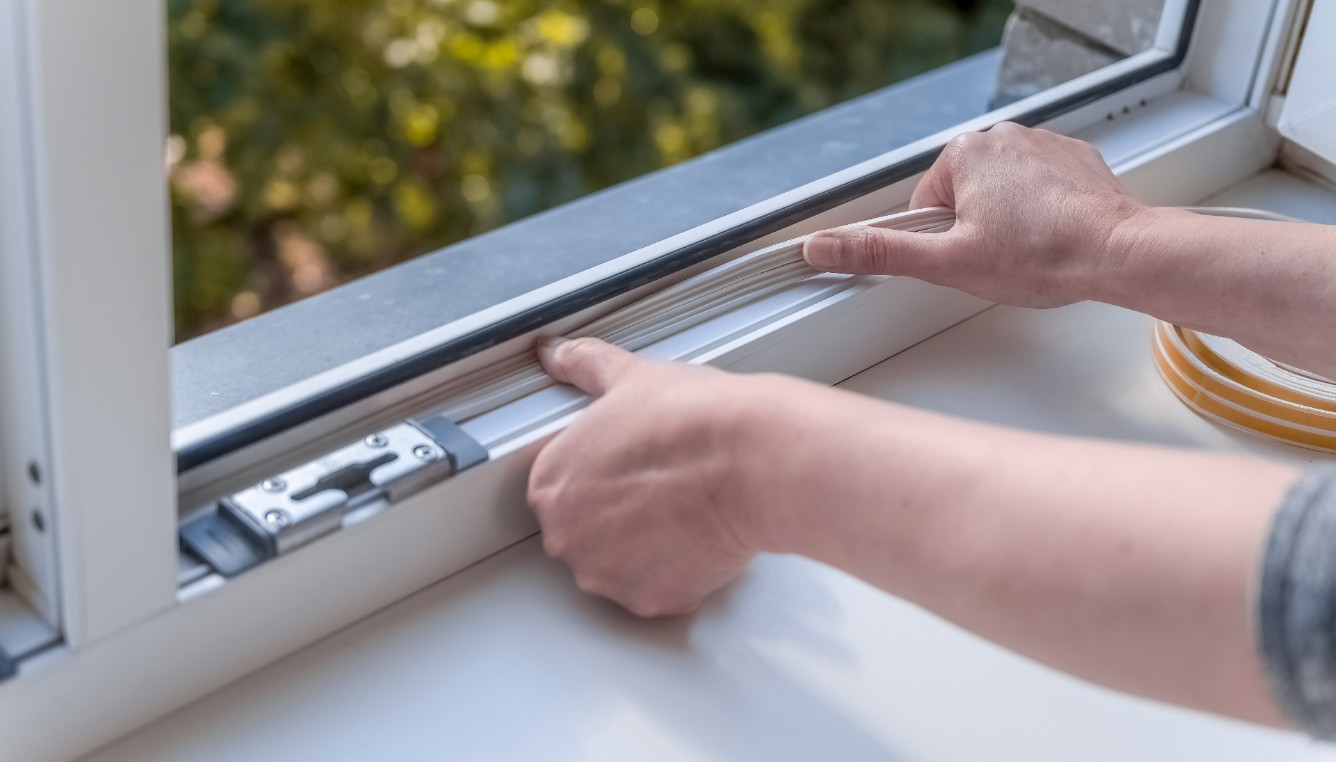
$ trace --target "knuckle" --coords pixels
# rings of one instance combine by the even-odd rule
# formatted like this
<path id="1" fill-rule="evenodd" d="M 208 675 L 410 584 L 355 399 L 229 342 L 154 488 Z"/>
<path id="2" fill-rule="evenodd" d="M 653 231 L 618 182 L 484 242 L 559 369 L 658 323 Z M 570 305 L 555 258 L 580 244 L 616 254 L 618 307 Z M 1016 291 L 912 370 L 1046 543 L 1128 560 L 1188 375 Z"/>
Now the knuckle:
<path id="1" fill-rule="evenodd" d="M 530 478 L 526 493 L 526 499 L 529 505 L 541 519 L 550 512 L 554 502 L 553 497 L 553 488 L 539 476 L 535 475 Z"/>
<path id="2" fill-rule="evenodd" d="M 539 463 L 536 461 L 530 472 L 526 489 L 526 500 L 530 505 L 535 506 L 543 500 L 546 487 L 546 474 L 544 470 L 540 468 Z"/>
<path id="3" fill-rule="evenodd" d="M 574 581 L 577 588 L 584 593 L 592 595 L 600 595 L 603 588 L 600 579 L 596 576 L 587 572 L 577 572 L 574 577 Z"/>
<path id="4" fill-rule="evenodd" d="M 544 551 L 548 556 L 555 558 L 561 558 L 569 551 L 570 544 L 567 538 L 563 535 L 557 532 L 551 531 L 545 531 L 542 536 L 542 543 Z"/>
<path id="5" fill-rule="evenodd" d="M 624 603 L 625 607 L 638 617 L 649 619 L 658 618 L 673 615 L 674 609 L 670 602 L 661 595 L 653 592 L 643 590 L 631 593 Z"/>
<path id="6" fill-rule="evenodd" d="M 569 365 L 582 365 L 590 363 L 600 348 L 601 342 L 591 337 L 583 337 L 570 340 L 561 346 L 562 359 Z"/>
<path id="7" fill-rule="evenodd" d="M 985 147 L 985 134 L 976 132 L 966 132 L 953 137 L 945 146 L 939 160 L 946 172 L 952 175 L 957 175 L 966 167 L 976 160 Z"/>
<path id="8" fill-rule="evenodd" d="M 890 258 L 889 248 L 885 239 L 875 228 L 862 228 L 855 231 L 852 236 L 851 247 L 855 256 L 866 268 L 881 271 L 887 268 Z"/>
<path id="9" fill-rule="evenodd" d="M 541 520 L 555 511 L 561 498 L 562 488 L 562 460 L 555 448 L 557 443 L 551 443 L 540 452 L 530 470 L 526 491 L 526 500 Z"/>
<path id="10" fill-rule="evenodd" d="M 637 616 L 644 619 L 651 619 L 659 616 L 658 609 L 652 602 L 636 600 L 633 600 L 626 603 L 626 608 L 632 613 Z"/>
<path id="11" fill-rule="evenodd" d="M 968 153 L 977 142 L 979 138 L 978 133 L 972 132 L 965 132 L 957 135 L 950 139 L 945 146 L 943 152 L 944 156 L 950 158 L 957 157 Z"/>

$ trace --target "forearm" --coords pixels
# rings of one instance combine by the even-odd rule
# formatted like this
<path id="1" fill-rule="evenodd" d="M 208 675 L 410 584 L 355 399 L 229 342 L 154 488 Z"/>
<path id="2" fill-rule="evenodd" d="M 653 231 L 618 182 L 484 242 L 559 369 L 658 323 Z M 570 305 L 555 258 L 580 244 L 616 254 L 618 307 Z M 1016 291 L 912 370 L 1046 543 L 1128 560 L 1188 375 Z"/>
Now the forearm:
<path id="1" fill-rule="evenodd" d="M 1108 268 L 1092 276 L 1092 297 L 1183 325 L 1233 339 L 1270 358 L 1336 378 L 1336 306 L 1336 229 L 1318 225 L 1209 217 L 1172 209 L 1150 209 L 1121 226 L 1109 243 Z"/>
<path id="2" fill-rule="evenodd" d="M 774 539 L 775 549 L 803 554 L 837 566 L 996 642 L 1068 672 L 1118 689 L 1261 722 L 1280 723 L 1255 653 L 1253 588 L 1270 518 L 1296 472 L 1262 461 L 1066 439 L 1017 432 L 903 408 L 868 404 L 861 412 L 837 410 L 857 404 L 846 401 L 826 409 L 844 439 L 841 452 L 857 454 L 836 473 L 810 475 L 830 496 L 806 513 L 784 517 L 788 533 Z"/>

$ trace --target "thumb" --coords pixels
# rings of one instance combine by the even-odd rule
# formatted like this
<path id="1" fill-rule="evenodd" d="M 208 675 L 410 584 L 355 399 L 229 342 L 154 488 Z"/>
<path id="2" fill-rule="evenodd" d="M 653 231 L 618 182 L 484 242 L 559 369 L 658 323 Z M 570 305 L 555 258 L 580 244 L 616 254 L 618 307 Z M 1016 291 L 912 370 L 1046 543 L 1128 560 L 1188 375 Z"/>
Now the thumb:
<path id="1" fill-rule="evenodd" d="M 600 396 L 606 393 L 618 380 L 647 361 L 625 350 L 595 338 L 582 338 L 571 340 L 560 337 L 544 337 L 538 341 L 537 351 L 540 362 L 548 374 L 559 382 L 570 384 L 589 394 Z"/>
<path id="2" fill-rule="evenodd" d="M 803 255 L 809 265 L 817 270 L 853 274 L 905 275 L 921 277 L 943 266 L 946 245 L 950 242 L 951 232 L 935 233 L 910 232 L 858 225 L 820 232 L 810 237 L 804 244 Z"/>

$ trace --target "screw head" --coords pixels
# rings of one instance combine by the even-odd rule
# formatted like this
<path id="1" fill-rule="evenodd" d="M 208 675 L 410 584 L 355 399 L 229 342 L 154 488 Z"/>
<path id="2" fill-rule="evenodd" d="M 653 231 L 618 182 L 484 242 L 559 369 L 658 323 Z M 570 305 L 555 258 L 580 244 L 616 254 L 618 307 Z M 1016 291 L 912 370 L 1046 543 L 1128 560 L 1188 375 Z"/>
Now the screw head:
<path id="1" fill-rule="evenodd" d="M 281 529 L 290 525 L 292 520 L 290 515 L 285 511 L 281 509 L 273 509 L 268 511 L 264 514 L 264 518 L 267 524 L 276 528 Z"/>
<path id="2" fill-rule="evenodd" d="M 363 442 L 368 446 L 374 448 L 382 448 L 388 446 L 388 438 L 382 434 L 377 433 L 369 436 Z"/>
<path id="3" fill-rule="evenodd" d="M 287 489 L 287 483 L 281 478 L 276 477 L 264 480 L 261 484 L 261 488 L 266 492 L 273 493 L 281 493 Z"/>
<path id="4" fill-rule="evenodd" d="M 415 457 L 421 460 L 426 461 L 435 460 L 438 456 L 434 448 L 427 445 L 418 445 L 412 451 Z"/>

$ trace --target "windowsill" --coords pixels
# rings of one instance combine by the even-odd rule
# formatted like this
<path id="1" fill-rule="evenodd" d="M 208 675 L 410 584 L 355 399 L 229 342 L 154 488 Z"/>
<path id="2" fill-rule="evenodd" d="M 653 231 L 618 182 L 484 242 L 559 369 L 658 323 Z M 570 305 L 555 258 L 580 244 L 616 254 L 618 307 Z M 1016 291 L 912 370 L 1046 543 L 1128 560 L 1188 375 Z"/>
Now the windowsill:
<path id="1" fill-rule="evenodd" d="M 991 50 L 739 142 L 693 160 L 626 183 L 177 346 L 171 350 L 174 427 L 187 425 L 372 352 L 828 175 L 986 112 L 1001 53 Z"/>

